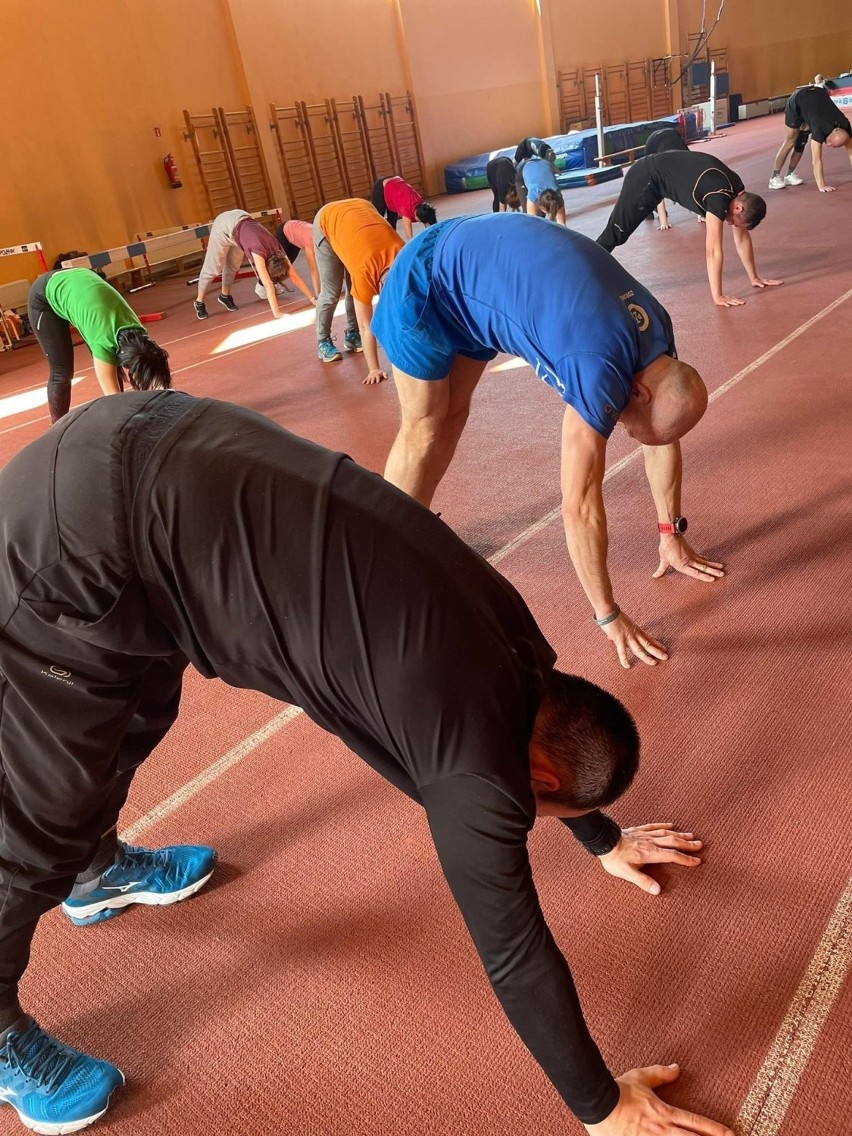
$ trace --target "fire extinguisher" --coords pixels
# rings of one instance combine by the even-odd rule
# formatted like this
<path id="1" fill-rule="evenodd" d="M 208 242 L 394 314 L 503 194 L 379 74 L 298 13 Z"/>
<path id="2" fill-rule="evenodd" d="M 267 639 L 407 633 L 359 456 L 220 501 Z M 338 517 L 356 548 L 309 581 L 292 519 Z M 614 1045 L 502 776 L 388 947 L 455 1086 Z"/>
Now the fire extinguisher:
<path id="1" fill-rule="evenodd" d="M 164 168 L 171 188 L 175 189 L 182 188 L 182 183 L 174 157 L 170 152 L 163 160 Z"/>

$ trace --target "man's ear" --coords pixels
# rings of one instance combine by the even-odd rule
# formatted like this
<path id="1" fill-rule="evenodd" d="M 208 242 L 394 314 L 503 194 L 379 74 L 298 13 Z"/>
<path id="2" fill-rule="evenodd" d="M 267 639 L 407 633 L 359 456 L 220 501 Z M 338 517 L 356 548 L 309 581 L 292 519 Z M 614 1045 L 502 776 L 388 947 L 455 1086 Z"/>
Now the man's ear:
<path id="1" fill-rule="evenodd" d="M 631 397 L 637 400 L 642 404 L 646 404 L 650 403 L 652 395 L 649 387 L 644 382 L 638 381 L 634 381 L 631 390 Z"/>
<path id="2" fill-rule="evenodd" d="M 550 761 L 534 742 L 531 742 L 529 748 L 530 770 L 531 779 L 534 791 L 537 787 L 540 791 L 555 792 L 560 788 L 561 782 Z"/>

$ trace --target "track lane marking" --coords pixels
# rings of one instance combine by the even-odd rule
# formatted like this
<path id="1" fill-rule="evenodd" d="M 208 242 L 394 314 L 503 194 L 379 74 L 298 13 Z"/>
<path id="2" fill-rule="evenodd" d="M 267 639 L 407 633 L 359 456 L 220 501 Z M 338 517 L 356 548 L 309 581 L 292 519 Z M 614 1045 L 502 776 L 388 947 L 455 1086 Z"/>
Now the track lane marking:
<path id="1" fill-rule="evenodd" d="M 852 959 L 852 877 L 850 877 L 831 915 L 781 1024 L 740 1110 L 734 1127 L 739 1136 L 776 1136 L 783 1123 L 822 1028 L 840 992 Z"/>

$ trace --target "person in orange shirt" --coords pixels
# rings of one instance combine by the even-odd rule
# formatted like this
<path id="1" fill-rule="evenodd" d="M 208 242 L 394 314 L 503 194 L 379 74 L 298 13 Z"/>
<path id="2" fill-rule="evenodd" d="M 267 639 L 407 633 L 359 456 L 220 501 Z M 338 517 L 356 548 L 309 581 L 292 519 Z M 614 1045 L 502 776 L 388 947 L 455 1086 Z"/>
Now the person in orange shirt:
<path id="1" fill-rule="evenodd" d="M 402 240 L 369 202 L 362 199 L 348 199 L 324 205 L 314 218 L 314 246 L 321 287 L 316 309 L 318 358 L 324 362 L 334 362 L 343 358 L 331 336 L 332 319 L 342 289 L 345 285 L 346 329 L 344 335 L 344 349 L 353 352 L 364 352 L 369 371 L 362 383 L 370 385 L 384 381 L 388 377 L 379 365 L 377 344 L 371 329 L 372 305 L 396 256 L 403 246 Z"/>

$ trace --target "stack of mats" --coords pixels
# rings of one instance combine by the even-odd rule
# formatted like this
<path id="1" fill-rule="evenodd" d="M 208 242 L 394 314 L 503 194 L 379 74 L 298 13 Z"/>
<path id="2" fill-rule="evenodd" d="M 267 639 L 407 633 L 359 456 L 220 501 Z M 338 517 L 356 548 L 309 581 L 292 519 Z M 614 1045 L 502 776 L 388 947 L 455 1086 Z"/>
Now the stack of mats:
<path id="1" fill-rule="evenodd" d="M 557 182 L 563 188 L 585 185 L 592 185 L 623 175 L 619 164 L 597 167 L 594 160 L 598 155 L 597 134 L 596 130 L 584 130 L 545 139 L 556 152 Z M 643 145 L 649 135 L 656 130 L 671 126 L 680 126 L 688 142 L 699 136 L 696 117 L 692 111 L 647 122 L 617 125 L 604 128 L 606 153 L 615 153 L 629 148 Z M 486 166 L 491 159 L 500 156 L 514 157 L 515 146 L 463 158 L 445 167 L 444 175 L 447 193 L 456 193 L 487 188 Z"/>

